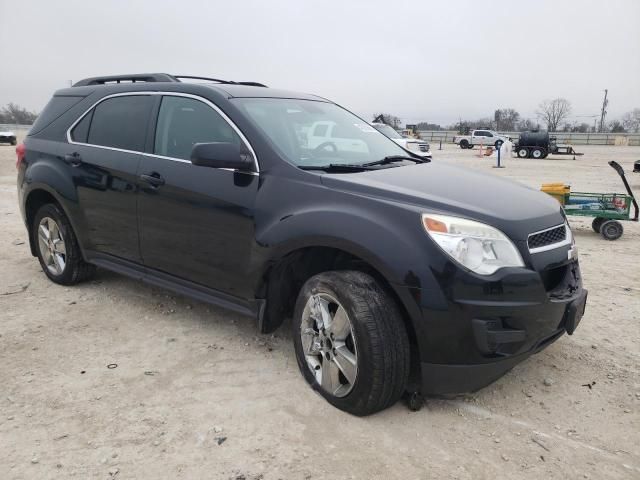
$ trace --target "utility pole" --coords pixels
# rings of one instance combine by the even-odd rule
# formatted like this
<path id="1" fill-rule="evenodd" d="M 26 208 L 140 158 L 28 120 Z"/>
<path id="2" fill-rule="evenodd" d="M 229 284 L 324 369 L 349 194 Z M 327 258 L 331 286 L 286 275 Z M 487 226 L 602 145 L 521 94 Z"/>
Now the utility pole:
<path id="1" fill-rule="evenodd" d="M 606 89 L 603 91 L 605 92 L 602 106 L 600 124 L 599 132 L 602 133 L 604 130 L 604 123 L 607 111 L 606 112 L 606 108 L 608 104 L 607 96 L 608 94 L 608 90 Z"/>

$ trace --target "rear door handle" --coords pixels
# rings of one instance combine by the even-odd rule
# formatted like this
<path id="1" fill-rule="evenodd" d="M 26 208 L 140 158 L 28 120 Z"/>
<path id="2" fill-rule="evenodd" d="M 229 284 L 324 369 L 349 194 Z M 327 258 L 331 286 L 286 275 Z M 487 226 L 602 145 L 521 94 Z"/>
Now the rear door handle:
<path id="1" fill-rule="evenodd" d="M 72 154 L 65 154 L 63 158 L 65 162 L 66 163 L 72 166 L 76 167 L 82 164 L 82 159 L 81 155 L 77 152 L 73 152 Z"/>
<path id="2" fill-rule="evenodd" d="M 147 174 L 141 174 L 140 179 L 153 186 L 153 187 L 157 187 L 161 186 L 165 184 L 165 180 L 158 172 L 152 172 Z"/>

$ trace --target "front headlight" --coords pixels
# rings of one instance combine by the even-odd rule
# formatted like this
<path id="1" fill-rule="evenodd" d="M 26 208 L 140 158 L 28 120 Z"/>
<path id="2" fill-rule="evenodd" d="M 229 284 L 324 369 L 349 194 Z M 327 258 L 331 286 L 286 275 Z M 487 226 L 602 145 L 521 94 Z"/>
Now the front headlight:
<path id="1" fill-rule="evenodd" d="M 524 263 L 518 250 L 508 237 L 495 228 L 483 223 L 462 218 L 432 214 L 422 214 L 422 222 L 425 230 L 441 249 L 457 262 L 477 274 L 486 275 L 492 274 L 502 267 L 523 267 Z"/>

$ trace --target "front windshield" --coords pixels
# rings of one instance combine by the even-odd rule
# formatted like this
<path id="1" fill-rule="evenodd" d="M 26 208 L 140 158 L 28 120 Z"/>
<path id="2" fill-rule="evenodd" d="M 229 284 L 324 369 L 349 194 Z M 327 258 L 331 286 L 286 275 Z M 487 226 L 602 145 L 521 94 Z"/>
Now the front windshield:
<path id="1" fill-rule="evenodd" d="M 271 98 L 234 98 L 238 105 L 270 139 L 291 163 L 301 167 L 337 165 L 358 165 L 383 159 L 390 156 L 407 155 L 406 151 L 364 121 L 335 104 L 310 100 Z"/>
<path id="2" fill-rule="evenodd" d="M 398 133 L 398 132 L 388 125 L 384 124 L 374 124 L 373 126 L 379 131 L 388 137 L 392 139 L 403 139 L 404 137 Z"/>

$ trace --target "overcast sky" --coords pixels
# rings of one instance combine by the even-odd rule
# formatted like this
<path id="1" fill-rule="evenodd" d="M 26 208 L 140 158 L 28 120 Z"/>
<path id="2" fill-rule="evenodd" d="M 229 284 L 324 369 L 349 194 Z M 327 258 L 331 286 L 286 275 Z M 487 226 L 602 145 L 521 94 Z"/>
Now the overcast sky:
<path id="1" fill-rule="evenodd" d="M 423 120 L 446 124 L 461 118 L 492 117 L 494 109 L 511 106 L 532 119 L 541 100 L 565 96 L 573 105 L 573 120 L 594 123 L 587 115 L 599 114 L 604 88 L 609 88 L 609 121 L 640 105 L 640 0 L 468 1 L 327 0 L 321 1 L 242 0 L 228 1 L 152 0 L 144 1 L 0 0 L 0 106 L 12 101 L 39 112 L 54 91 L 84 77 L 120 73 L 163 72 L 262 82 L 275 87 L 314 93 L 331 99 L 366 117 L 380 111 L 391 113 L 410 123 Z"/>

